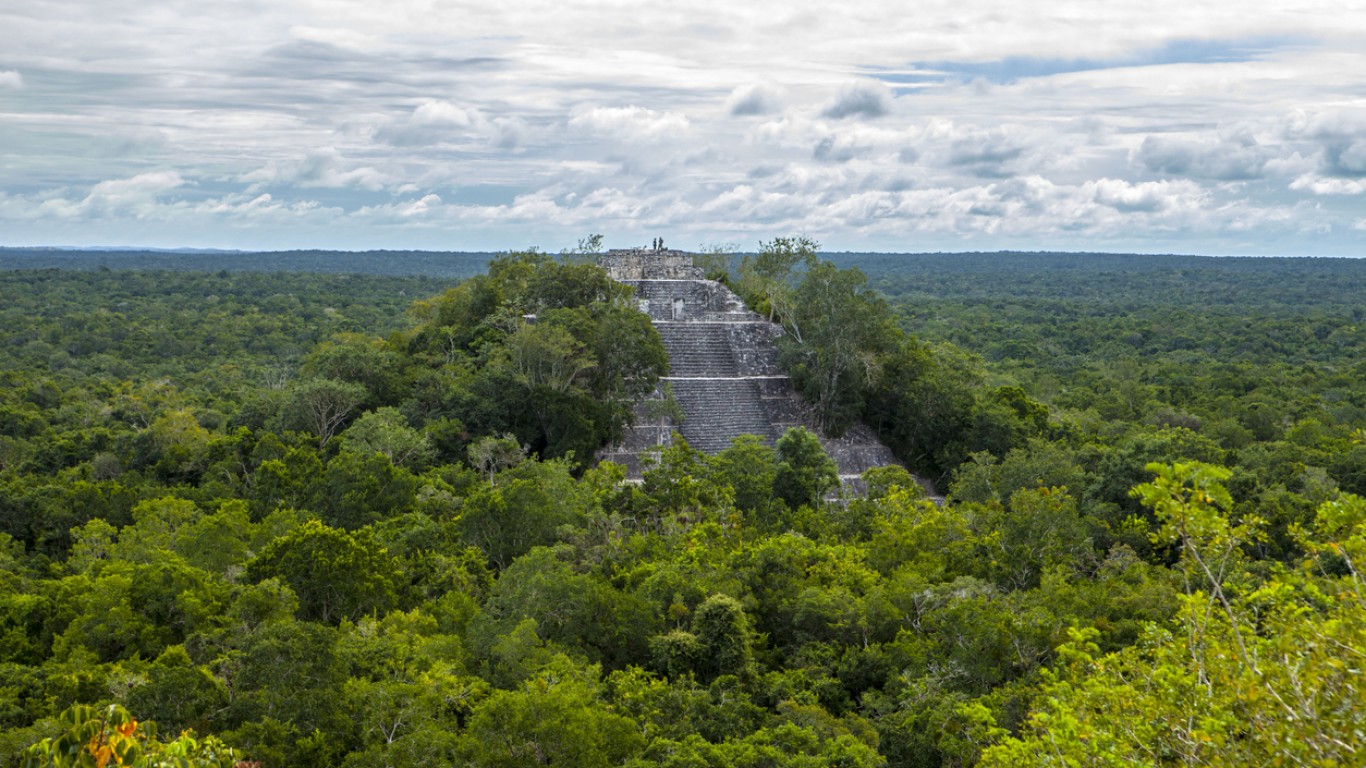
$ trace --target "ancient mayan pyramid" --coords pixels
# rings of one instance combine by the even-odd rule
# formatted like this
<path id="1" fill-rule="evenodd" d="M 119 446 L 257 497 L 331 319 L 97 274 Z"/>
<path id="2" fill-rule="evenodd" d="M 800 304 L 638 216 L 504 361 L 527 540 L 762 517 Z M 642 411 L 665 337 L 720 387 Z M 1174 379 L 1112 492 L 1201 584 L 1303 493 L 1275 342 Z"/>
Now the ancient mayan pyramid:
<path id="1" fill-rule="evenodd" d="M 641 311 L 650 315 L 669 355 L 670 371 L 650 399 L 636 406 L 636 423 L 619 444 L 602 452 L 599 457 L 625 465 L 631 477 L 639 477 L 641 453 L 653 447 L 668 444 L 675 430 L 694 448 L 711 455 L 725 449 L 737 435 L 757 434 L 771 445 L 790 427 L 800 425 L 820 434 L 806 404 L 777 365 L 776 339 L 784 329 L 746 308 L 742 300 L 721 283 L 706 279 L 689 254 L 674 249 L 611 250 L 598 259 L 613 279 L 634 287 Z M 823 444 L 846 480 L 854 478 L 869 468 L 900 463 L 866 426 L 858 425 L 836 440 L 822 435 Z M 684 416 L 681 424 L 661 414 L 664 393 L 669 390 Z"/>

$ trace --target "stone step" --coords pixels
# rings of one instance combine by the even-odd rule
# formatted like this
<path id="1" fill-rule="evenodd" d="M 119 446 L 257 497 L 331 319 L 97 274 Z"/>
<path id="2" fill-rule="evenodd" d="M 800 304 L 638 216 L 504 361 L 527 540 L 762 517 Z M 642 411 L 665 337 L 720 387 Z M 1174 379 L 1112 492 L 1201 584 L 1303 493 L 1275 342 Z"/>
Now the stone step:
<path id="1" fill-rule="evenodd" d="M 771 441 L 770 420 L 759 388 L 754 381 L 746 379 L 670 379 L 674 396 L 686 416 L 678 431 L 694 448 L 711 454 L 727 448 L 735 437 L 746 434 L 754 434 Z"/>
<path id="2" fill-rule="evenodd" d="M 732 352 L 727 331 L 721 324 L 705 323 L 664 323 L 656 325 L 670 360 L 671 376 L 734 376 L 740 374 Z"/>
<path id="3" fill-rule="evenodd" d="M 655 324 L 671 361 L 672 375 L 685 376 L 722 376 L 729 375 L 752 376 L 779 375 L 778 354 L 773 340 L 781 335 L 781 329 L 765 322 L 728 323 L 724 322 L 660 322 Z"/>

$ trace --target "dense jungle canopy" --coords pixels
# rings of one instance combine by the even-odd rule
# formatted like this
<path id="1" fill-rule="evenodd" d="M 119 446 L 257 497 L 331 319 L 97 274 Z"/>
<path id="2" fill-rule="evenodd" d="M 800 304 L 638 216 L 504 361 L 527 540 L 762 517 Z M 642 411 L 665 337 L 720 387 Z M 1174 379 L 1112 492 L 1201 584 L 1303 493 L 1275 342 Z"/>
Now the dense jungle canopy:
<path id="1" fill-rule="evenodd" d="M 829 464 L 811 434 L 794 430 L 774 447 L 749 438 L 712 457 L 678 444 L 659 453 L 638 485 L 592 455 L 628 423 L 631 403 L 668 369 L 660 339 L 624 292 L 583 254 L 506 253 L 471 260 L 431 254 L 309 254 L 272 273 L 269 258 L 167 261 L 167 254 L 84 254 L 0 249 L 0 766 L 440 766 L 706 766 L 1361 765 L 1366 713 L 1366 609 L 1360 566 L 1366 559 L 1366 261 L 1053 254 L 824 255 L 805 238 L 776 238 L 749 255 L 710 255 L 706 267 L 786 328 L 781 359 L 831 432 L 862 420 L 947 498 L 935 501 L 900 467 L 870 471 L 865 495 L 830 495 Z"/>

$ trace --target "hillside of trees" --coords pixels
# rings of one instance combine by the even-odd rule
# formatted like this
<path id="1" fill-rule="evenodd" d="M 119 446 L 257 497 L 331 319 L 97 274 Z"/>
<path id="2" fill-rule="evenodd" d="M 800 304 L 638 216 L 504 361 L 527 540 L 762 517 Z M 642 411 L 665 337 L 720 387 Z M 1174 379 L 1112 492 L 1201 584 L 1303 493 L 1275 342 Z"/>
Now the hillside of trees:
<path id="1" fill-rule="evenodd" d="M 460 283 L 434 276 L 216 270 L 14 268 L 0 273 L 0 765 L 397 766 L 696 766 L 1353 765 L 1363 760 L 1366 522 L 1366 367 L 1360 302 L 1366 263 L 1020 254 L 898 257 L 834 254 L 829 262 L 804 238 L 781 238 L 710 268 L 787 329 L 781 358 L 832 432 L 861 419 L 948 498 L 938 504 L 901 468 L 870 471 L 866 496 L 831 498 L 830 464 L 811 435 L 795 429 L 773 448 L 746 438 L 714 457 L 678 445 L 661 451 L 639 485 L 591 456 L 623 429 L 632 402 L 668 368 L 658 337 L 621 288 L 581 257 L 504 253 Z"/>

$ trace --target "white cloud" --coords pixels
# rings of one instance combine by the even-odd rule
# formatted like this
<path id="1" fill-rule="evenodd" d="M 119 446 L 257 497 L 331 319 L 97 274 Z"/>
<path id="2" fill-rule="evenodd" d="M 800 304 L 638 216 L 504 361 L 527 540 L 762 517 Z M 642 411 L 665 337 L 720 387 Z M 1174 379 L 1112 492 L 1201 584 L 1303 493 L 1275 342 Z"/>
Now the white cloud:
<path id="1" fill-rule="evenodd" d="M 1212 141 L 1150 136 L 1144 139 L 1136 154 L 1136 160 L 1153 172 L 1225 181 L 1237 181 L 1261 178 L 1269 161 L 1273 158 L 1270 148 L 1261 145 L 1251 133 L 1243 132 L 1236 135 Z"/>
<path id="2" fill-rule="evenodd" d="M 948 165 L 964 168 L 975 175 L 983 177 L 1000 177 L 1014 175 L 1011 166 L 1024 156 L 1027 149 L 1025 145 L 1014 140 L 1003 132 L 998 130 L 977 132 L 955 140 L 951 144 L 947 160 Z"/>
<path id="3" fill-rule="evenodd" d="M 769 115 L 781 109 L 779 90 L 774 85 L 763 83 L 740 86 L 732 91 L 726 103 L 726 110 L 729 115 L 739 117 Z"/>
<path id="4" fill-rule="evenodd" d="M 311 224 L 318 226 L 326 226 L 335 222 L 344 214 L 339 208 L 324 206 L 313 200 L 290 201 L 277 199 L 267 192 L 256 195 L 233 194 L 200 202 L 188 209 L 195 218 L 205 222 L 225 221 L 237 226 L 254 226 L 277 225 L 294 226 Z"/>
<path id="5" fill-rule="evenodd" d="M 1291 111 L 1283 120 L 1285 131 L 1290 137 L 1334 140 L 1359 136 L 1366 132 L 1366 103 L 1359 107 L 1349 108 L 1334 106 L 1310 112 L 1302 108 Z"/>
<path id="6" fill-rule="evenodd" d="M 162 212 L 160 198 L 167 193 L 182 187 L 185 183 L 179 174 L 173 171 L 154 171 L 123 179 L 111 179 L 94 184 L 86 195 L 79 199 L 73 199 L 63 196 L 45 196 L 27 211 L 28 217 L 52 217 L 62 219 L 120 216 L 129 216 L 136 219 L 150 218 Z"/>
<path id="7" fill-rule="evenodd" d="M 685 115 L 672 112 L 661 112 L 647 108 L 632 105 L 627 107 L 593 107 L 579 110 L 569 121 L 570 126 L 596 135 L 614 138 L 652 141 L 659 140 L 684 133 L 690 128 L 690 122 Z"/>
<path id="8" fill-rule="evenodd" d="M 1283 122 L 1285 135 L 1291 140 L 1303 142 L 1318 153 L 1318 167 L 1314 173 L 1301 176 L 1291 185 L 1291 189 L 1307 189 L 1318 195 L 1359 194 L 1366 179 L 1366 105 L 1354 108 L 1334 107 L 1311 113 L 1298 109 L 1288 115 Z"/>
<path id="9" fill-rule="evenodd" d="M 420 126 L 431 126 L 461 128 L 467 128 L 478 125 L 483 119 L 477 110 L 463 108 L 446 101 L 432 100 L 426 100 L 413 111 L 411 120 L 412 124 Z"/>
<path id="10" fill-rule="evenodd" d="M 397 215 L 403 218 L 408 219 L 427 216 L 440 210 L 443 205 L 442 199 L 434 194 L 429 194 L 415 201 L 410 201 L 397 206 L 396 211 Z"/>
<path id="11" fill-rule="evenodd" d="M 517 117 L 503 117 L 492 120 L 492 127 L 489 139 L 490 145 L 503 150 L 513 150 L 519 148 L 527 140 L 529 129 L 525 121 Z"/>
<path id="12" fill-rule="evenodd" d="M 250 184 L 249 190 L 256 191 L 268 186 L 281 185 L 294 185 L 304 188 L 344 188 L 353 187 L 372 191 L 381 189 L 393 181 L 390 176 L 370 166 L 345 168 L 346 162 L 337 148 L 327 147 L 306 152 L 302 158 L 270 162 L 258 169 L 241 175 L 239 180 Z"/>
<path id="13" fill-rule="evenodd" d="M 1316 195 L 1358 195 L 1366 192 L 1366 182 L 1359 180 L 1354 180 L 1338 178 L 1327 178 L 1311 173 L 1296 178 L 1289 186 L 1294 190 L 1306 190 Z"/>
<path id="14" fill-rule="evenodd" d="M 94 240 L 120 222 L 156 221 L 158 234 L 251 239 L 254 226 L 319 246 L 354 244 L 373 225 L 372 242 L 398 247 L 426 236 L 446 247 L 507 247 L 532 234 L 572 241 L 587 231 L 669 225 L 711 242 L 732 232 L 771 234 L 818 229 L 829 247 L 911 247 L 927 238 L 1024 248 L 1052 242 L 1144 243 L 1151 233 L 1206 245 L 1247 230 L 1351 249 L 1366 177 L 1366 15 L 1345 13 L 1332 0 L 1287 0 L 1249 7 L 1161 0 L 1089 4 L 1080 18 L 1072 6 L 984 0 L 927 4 L 908 14 L 860 3 L 836 14 L 813 0 L 764 5 L 701 0 L 687 6 L 590 4 L 335 0 L 148 3 L 108 0 L 72 13 L 39 2 L 22 15 L 0 12 L 7 39 L 0 80 L 7 144 L 0 213 L 9 222 L 57 222 Z"/>
<path id="15" fill-rule="evenodd" d="M 291 37 L 300 40 L 321 43 L 331 46 L 356 50 L 371 50 L 381 45 L 381 40 L 376 36 L 362 29 L 333 26 L 327 27 L 299 25 L 289 28 L 288 32 Z"/>
<path id="16" fill-rule="evenodd" d="M 878 118 L 889 113 L 892 99 L 889 89 L 880 82 L 862 81 L 844 86 L 840 91 L 834 102 L 822 111 L 823 116 L 834 119 L 843 119 L 851 117 Z"/>
<path id="17" fill-rule="evenodd" d="M 1104 178 L 1087 184 L 1084 188 L 1091 193 L 1095 202 L 1124 213 L 1140 213 L 1151 214 L 1203 207 L 1209 196 L 1196 183 L 1188 181 L 1168 181 L 1133 183 L 1122 180 Z"/>
<path id="18" fill-rule="evenodd" d="M 791 192 L 765 191 L 748 184 L 742 184 L 725 191 L 701 207 L 702 213 L 717 213 L 724 212 L 729 220 L 749 222 L 758 225 L 769 225 L 790 220 L 810 210 L 801 196 Z"/>
<path id="19" fill-rule="evenodd" d="M 384 126 L 377 131 L 376 137 L 394 146 L 423 146 L 442 143 L 450 143 L 468 139 L 472 135 L 481 135 L 489 131 L 489 122 L 478 109 L 463 107 L 444 100 L 425 99 L 404 118 Z"/>
<path id="20" fill-rule="evenodd" d="M 1356 177 L 1366 177 L 1366 137 L 1349 142 L 1344 141 L 1329 148 L 1330 166 L 1338 174 Z"/>
<path id="21" fill-rule="evenodd" d="M 827 136 L 817 142 L 811 156 L 818 161 L 841 163 L 850 161 L 867 151 L 867 147 L 861 144 L 850 136 L 840 135 L 842 136 Z"/>

